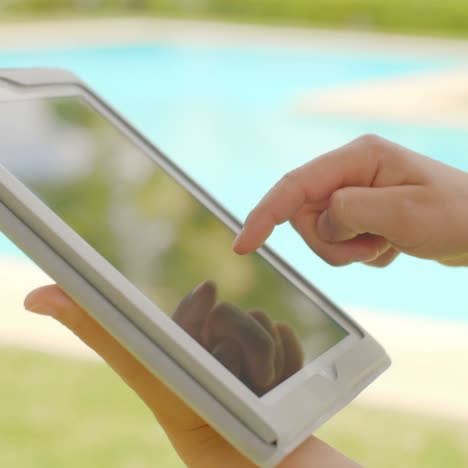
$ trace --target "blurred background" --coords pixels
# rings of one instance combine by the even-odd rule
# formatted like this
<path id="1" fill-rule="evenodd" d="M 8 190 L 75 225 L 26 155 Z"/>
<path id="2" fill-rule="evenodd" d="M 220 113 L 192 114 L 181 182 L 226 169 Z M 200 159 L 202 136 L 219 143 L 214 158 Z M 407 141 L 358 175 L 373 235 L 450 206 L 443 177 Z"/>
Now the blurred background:
<path id="1" fill-rule="evenodd" d="M 0 5 L 0 67 L 62 67 L 74 71 L 148 136 L 162 150 L 241 219 L 272 184 L 287 171 L 362 134 L 373 132 L 464 170 L 468 170 L 468 39 L 468 5 L 465 1 L 341 0 L 229 0 L 3 0 Z M 318 435 L 368 467 L 459 467 L 468 465 L 468 404 L 465 397 L 468 387 L 468 313 L 465 294 L 466 268 L 450 269 L 431 262 L 402 257 L 382 271 L 358 265 L 342 268 L 331 268 L 310 252 L 288 226 L 279 228 L 269 243 L 302 273 L 365 326 L 385 345 L 393 359 L 393 367 L 358 399 L 319 430 Z M 0 237 L 0 384 L 0 465 L 14 467 L 105 466 L 126 467 L 183 467 L 158 426 L 140 402 L 100 360 L 52 320 L 30 316 L 22 310 L 23 297 L 33 288 L 52 281 L 4 237 Z"/>

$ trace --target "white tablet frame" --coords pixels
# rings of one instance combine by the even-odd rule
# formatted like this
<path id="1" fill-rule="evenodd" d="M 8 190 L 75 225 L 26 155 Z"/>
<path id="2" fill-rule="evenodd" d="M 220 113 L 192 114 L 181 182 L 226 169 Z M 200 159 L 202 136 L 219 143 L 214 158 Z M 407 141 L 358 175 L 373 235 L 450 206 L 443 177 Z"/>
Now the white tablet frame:
<path id="1" fill-rule="evenodd" d="M 267 246 L 257 251 L 281 273 L 349 333 L 347 337 L 260 399 L 191 338 L 162 311 L 68 226 L 39 199 L 0 164 L 0 229 L 147 367 L 153 373 L 160 378 L 228 440 L 255 463 L 264 466 L 273 466 L 303 441 L 314 430 L 348 403 L 390 365 L 390 360 L 384 350 L 371 336 Z M 55 69 L 0 69 L 0 103 L 6 101 L 65 96 L 79 96 L 111 122 L 162 168 L 191 193 L 234 232 L 239 232 L 241 225 L 236 219 L 101 98 L 69 71 Z"/>

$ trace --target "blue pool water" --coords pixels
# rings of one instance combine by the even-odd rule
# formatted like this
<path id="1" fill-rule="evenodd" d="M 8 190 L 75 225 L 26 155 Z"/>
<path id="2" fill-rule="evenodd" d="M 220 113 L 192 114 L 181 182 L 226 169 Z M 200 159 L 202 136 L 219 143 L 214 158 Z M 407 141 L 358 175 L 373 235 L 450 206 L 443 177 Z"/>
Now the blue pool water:
<path id="1" fill-rule="evenodd" d="M 347 142 L 363 133 L 373 132 L 468 171 L 468 131 L 393 124 L 355 119 L 318 118 L 298 114 L 293 107 L 302 94 L 336 86 L 425 71 L 434 71 L 459 66 L 462 60 L 443 58 L 404 57 L 364 53 L 360 54 L 321 50 L 277 50 L 270 48 L 252 48 L 189 46 L 148 45 L 0 52 L 0 66 L 11 67 L 33 66 L 55 66 L 69 68 L 77 73 L 124 114 L 187 172 L 210 191 L 242 220 L 253 205 L 278 178 L 287 171 L 322 153 Z M 386 269 L 379 270 L 357 265 L 341 268 L 330 267 L 311 253 L 288 226 L 281 226 L 273 236 L 271 244 L 315 284 L 341 305 L 452 320 L 468 320 L 468 308 L 464 295 L 467 269 L 450 269 L 431 262 L 402 257 Z M 19 255 L 17 248 L 0 236 L 0 255 Z"/>

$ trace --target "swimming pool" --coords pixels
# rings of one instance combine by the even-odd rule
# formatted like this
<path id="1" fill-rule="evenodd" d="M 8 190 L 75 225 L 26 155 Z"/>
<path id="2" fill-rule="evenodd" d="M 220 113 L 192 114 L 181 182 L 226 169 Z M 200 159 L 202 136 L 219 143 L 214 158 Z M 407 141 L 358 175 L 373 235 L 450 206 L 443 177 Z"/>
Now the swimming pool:
<path id="1" fill-rule="evenodd" d="M 382 123 L 355 119 L 307 117 L 295 112 L 294 107 L 297 97 L 306 92 L 357 82 L 424 71 L 441 70 L 460 65 L 460 61 L 450 58 L 401 57 L 388 54 L 354 53 L 320 50 L 277 50 L 267 47 L 257 48 L 155 45 L 144 45 L 0 52 L 0 67 L 59 66 L 73 70 L 118 108 L 162 149 L 240 218 L 244 218 L 250 208 L 278 178 L 288 170 L 363 133 L 373 132 L 468 171 L 468 131 Z M 390 267 L 380 270 L 358 265 L 341 268 L 330 267 L 311 253 L 288 226 L 281 226 L 272 238 L 271 245 L 283 255 L 314 283 L 339 304 L 408 315 L 468 321 L 468 309 L 463 293 L 466 280 L 466 269 L 450 269 L 431 262 L 401 257 Z M 18 250 L 4 238 L 0 237 L 0 255 L 19 255 Z"/>

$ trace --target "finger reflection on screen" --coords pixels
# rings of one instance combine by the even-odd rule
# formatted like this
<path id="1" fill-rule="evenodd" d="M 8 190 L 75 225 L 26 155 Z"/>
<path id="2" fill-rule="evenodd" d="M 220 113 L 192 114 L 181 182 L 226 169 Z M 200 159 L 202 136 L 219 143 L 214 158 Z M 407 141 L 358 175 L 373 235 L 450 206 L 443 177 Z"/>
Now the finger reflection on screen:
<path id="1" fill-rule="evenodd" d="M 297 334 L 290 325 L 272 320 L 265 311 L 258 309 L 242 310 L 230 302 L 217 302 L 217 287 L 213 281 L 207 280 L 197 286 L 182 299 L 172 316 L 174 321 L 178 324 L 230 371 L 259 396 L 272 389 L 302 368 L 304 363 L 304 353 Z"/>

